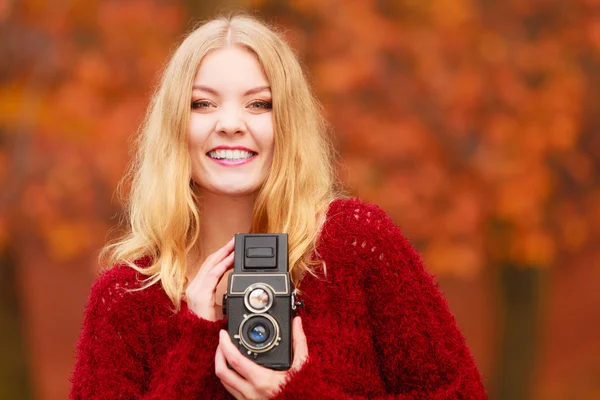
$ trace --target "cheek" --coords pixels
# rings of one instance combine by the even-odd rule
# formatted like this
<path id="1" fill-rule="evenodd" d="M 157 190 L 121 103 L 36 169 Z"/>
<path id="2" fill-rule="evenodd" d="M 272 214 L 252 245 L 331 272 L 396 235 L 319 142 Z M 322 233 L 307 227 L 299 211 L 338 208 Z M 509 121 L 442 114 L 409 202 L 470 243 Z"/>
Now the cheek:
<path id="1" fill-rule="evenodd" d="M 269 114 L 263 114 L 259 116 L 261 118 L 256 118 L 252 120 L 251 124 L 250 129 L 254 134 L 255 139 L 261 148 L 262 152 L 272 152 L 273 148 L 274 138 L 274 132 L 272 114 L 268 113 Z"/>
<path id="2" fill-rule="evenodd" d="M 190 117 L 189 138 L 189 143 L 190 147 L 202 146 L 206 140 L 212 130 L 213 123 L 207 117 L 192 113 Z"/>

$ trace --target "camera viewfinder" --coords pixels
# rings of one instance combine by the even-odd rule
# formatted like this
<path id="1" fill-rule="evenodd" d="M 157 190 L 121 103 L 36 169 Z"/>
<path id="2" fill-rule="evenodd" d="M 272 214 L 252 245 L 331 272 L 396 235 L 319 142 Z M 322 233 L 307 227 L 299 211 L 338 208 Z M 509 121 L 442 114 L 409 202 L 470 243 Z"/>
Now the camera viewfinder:
<path id="1" fill-rule="evenodd" d="M 262 236 L 258 237 L 245 237 L 245 248 L 244 267 L 250 269 L 272 269 L 277 268 L 277 236 Z"/>

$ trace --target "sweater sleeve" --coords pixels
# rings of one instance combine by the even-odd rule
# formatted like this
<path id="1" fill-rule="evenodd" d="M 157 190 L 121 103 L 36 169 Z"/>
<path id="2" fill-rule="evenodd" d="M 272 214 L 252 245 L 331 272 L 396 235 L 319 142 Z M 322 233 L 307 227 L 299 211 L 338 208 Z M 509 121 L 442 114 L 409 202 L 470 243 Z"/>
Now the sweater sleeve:
<path id="1" fill-rule="evenodd" d="M 141 399 L 198 398 L 217 387 L 218 380 L 214 374 L 214 356 L 218 342 L 218 330 L 223 327 L 222 321 L 212 322 L 197 317 L 183 303 L 181 311 L 175 315 L 166 307 L 158 307 L 152 296 L 143 293 L 154 288 L 137 291 L 124 290 L 128 283 L 118 279 L 108 271 L 94 284 L 86 307 L 83 326 L 77 348 L 77 358 L 73 372 L 70 399 L 109 399 L 120 398 Z M 174 340 L 163 332 L 177 332 L 176 341 L 165 355 L 156 358 L 153 349 L 157 340 Z"/>
<path id="2" fill-rule="evenodd" d="M 361 225 L 353 243 L 365 266 L 363 281 L 374 345 L 378 356 L 380 376 L 385 388 L 385 394 L 375 395 L 368 398 L 390 399 L 487 399 L 479 372 L 445 299 L 438 289 L 432 277 L 425 270 L 419 255 L 385 213 L 376 206 L 364 205 L 355 209 L 354 219 Z M 291 375 L 279 394 L 279 399 L 319 398 L 324 399 L 358 399 L 344 392 L 344 388 L 331 385 L 316 361 L 311 360 L 309 347 L 309 360 L 300 370 Z"/>

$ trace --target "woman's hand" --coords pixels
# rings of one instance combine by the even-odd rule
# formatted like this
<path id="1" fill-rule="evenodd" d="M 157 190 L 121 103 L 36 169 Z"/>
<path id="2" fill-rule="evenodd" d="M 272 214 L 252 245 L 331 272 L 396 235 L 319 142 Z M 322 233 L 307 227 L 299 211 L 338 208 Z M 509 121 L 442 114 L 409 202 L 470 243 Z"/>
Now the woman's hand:
<path id="1" fill-rule="evenodd" d="M 215 294 L 218 283 L 223 275 L 232 265 L 234 258 L 234 237 L 226 245 L 206 258 L 195 277 L 189 284 L 185 294 L 189 309 L 200 317 L 210 321 L 214 321 L 222 319 L 223 315 L 215 310 Z"/>
<path id="2" fill-rule="evenodd" d="M 293 339 L 294 359 L 290 371 L 276 371 L 262 367 L 245 357 L 231 341 L 229 335 L 224 330 L 220 330 L 220 343 L 216 350 L 215 363 L 215 372 L 228 392 L 238 400 L 248 400 L 269 399 L 278 393 L 287 378 L 288 374 L 301 368 L 308 356 L 308 348 L 300 317 L 296 317 L 293 321 Z M 228 361 L 234 370 L 229 369 L 226 364 Z"/>

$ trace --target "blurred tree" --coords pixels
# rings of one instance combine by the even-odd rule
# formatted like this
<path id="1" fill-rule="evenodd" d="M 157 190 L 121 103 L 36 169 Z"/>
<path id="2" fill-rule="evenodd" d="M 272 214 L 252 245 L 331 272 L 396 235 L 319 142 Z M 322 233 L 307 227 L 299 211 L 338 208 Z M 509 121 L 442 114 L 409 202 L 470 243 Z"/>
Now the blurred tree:
<path id="1" fill-rule="evenodd" d="M 20 338 L 27 338 L 30 368 L 35 399 L 62 399 L 67 397 L 68 382 L 83 305 L 97 267 L 96 254 L 107 238 L 107 231 L 120 207 L 113 199 L 113 193 L 129 156 L 128 139 L 136 130 L 141 120 L 151 89 L 170 50 L 185 28 L 185 8 L 176 2 L 135 0 L 124 2 L 113 0 L 80 2 L 67 0 L 51 2 L 25 0 L 18 2 L 2 2 L 0 9 L 0 30 L 4 39 L 0 44 L 0 183 L 3 189 L 0 195 L 0 247 L 14 254 L 14 265 L 27 335 L 11 333 L 11 347 Z M 14 358 L 2 357 L 2 364 L 14 362 Z M 19 327 L 13 312 L 10 326 Z M 7 397 L 24 398 L 25 392 Z M 22 379 L 14 383 L 22 388 Z"/>
<path id="2" fill-rule="evenodd" d="M 285 33 L 303 59 L 338 137 L 338 145 L 347 168 L 340 170 L 345 181 L 363 197 L 387 209 L 423 253 L 428 267 L 439 274 L 470 278 L 486 267 L 499 274 L 503 339 L 499 349 L 494 398 L 523 399 L 530 390 L 529 376 L 535 361 L 535 336 L 544 268 L 565 266 L 572 255 L 588 252 L 591 265 L 599 263 L 593 249 L 600 224 L 600 192 L 598 188 L 600 103 L 595 95 L 599 90 L 600 18 L 597 0 L 543 0 L 494 2 L 486 0 L 391 1 L 379 0 L 274 0 L 234 1 L 86 0 L 0 2 L 0 112 L 0 251 L 2 255 L 2 274 L 16 274 L 20 297 L 16 302 L 10 279 L 2 279 L 2 336 L 16 342 L 14 358 L 24 349 L 17 341 L 27 339 L 36 399 L 64 398 L 83 304 L 97 265 L 95 256 L 122 205 L 111 197 L 129 156 L 128 138 L 137 129 L 159 71 L 190 20 L 201 19 L 239 4 L 252 3 L 274 22 L 289 28 Z M 18 370 L 10 390 L 21 390 L 27 377 Z M 1 357 L 0 371 L 6 371 L 13 358 Z M 20 322 L 16 310 L 25 310 Z"/>
<path id="3" fill-rule="evenodd" d="M 261 0 L 254 2 L 266 15 L 290 29 L 285 32 L 303 57 L 338 138 L 340 151 L 347 168 L 341 171 L 346 182 L 365 198 L 387 209 L 423 253 L 428 267 L 436 273 L 471 277 L 486 266 L 498 274 L 500 333 L 496 379 L 490 387 L 491 398 L 517 400 L 531 396 L 531 375 L 535 365 L 543 270 L 548 267 L 560 267 L 572 255 L 594 247 L 600 209 L 598 182 L 600 143 L 596 131 L 600 123 L 596 96 L 599 40 L 598 1 L 513 0 L 501 2 L 465 0 L 419 1 L 290 1 Z"/>
<path id="4" fill-rule="evenodd" d="M 0 34 L 7 40 L 0 41 L 0 186 L 0 248 L 3 254 L 14 253 L 14 263 L 2 263 L 2 274 L 15 271 L 25 321 L 19 325 L 13 299 L 3 298 L 3 303 L 11 306 L 1 327 L 10 326 L 5 344 L 13 346 L 18 338 L 28 338 L 34 397 L 41 399 L 66 398 L 67 382 L 72 366 L 75 340 L 82 315 L 82 306 L 97 267 L 96 252 L 114 232 L 109 231 L 123 205 L 112 195 L 129 159 L 131 138 L 137 129 L 164 63 L 190 21 L 210 17 L 216 12 L 244 5 L 243 1 L 92 0 L 84 2 L 69 0 L 52 1 L 24 0 L 17 2 L 0 2 Z M 14 358 L 2 357 L 0 371 L 5 371 Z M 26 328 L 27 336 L 15 331 L 22 325 Z M 3 285 L 13 287 L 10 280 L 2 281 Z M 21 378 L 14 387 L 23 389 Z M 25 398 L 23 393 L 9 398 Z M 6 296 L 16 292 L 7 289 Z"/>

